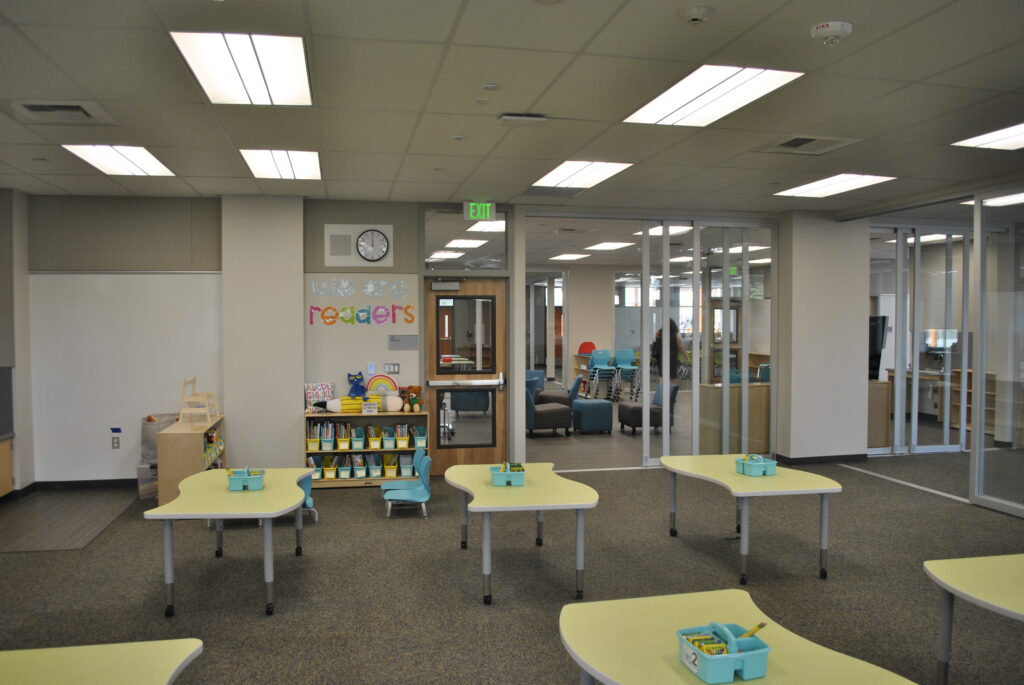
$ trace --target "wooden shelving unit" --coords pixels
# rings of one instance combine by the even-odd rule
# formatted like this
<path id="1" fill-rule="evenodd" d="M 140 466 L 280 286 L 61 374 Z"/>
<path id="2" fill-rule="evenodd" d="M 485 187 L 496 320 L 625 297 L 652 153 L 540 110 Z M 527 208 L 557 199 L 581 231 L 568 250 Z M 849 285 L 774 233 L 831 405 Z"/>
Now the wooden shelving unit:
<path id="1" fill-rule="evenodd" d="M 988 434 L 994 434 L 996 394 L 996 374 L 989 371 L 986 375 L 986 388 L 984 406 L 984 432 Z M 959 428 L 960 412 L 960 392 L 962 375 L 960 369 L 952 369 L 950 377 L 950 427 Z M 967 430 L 972 430 L 974 412 L 973 383 L 973 371 L 969 369 L 967 373 Z M 938 400 L 938 421 L 942 422 L 944 403 L 943 390 L 941 385 Z"/>
<path id="2" fill-rule="evenodd" d="M 327 420 L 337 423 L 351 423 L 364 426 L 376 424 L 383 426 L 405 423 L 424 429 L 424 433 L 428 433 L 427 426 L 429 413 L 422 412 L 381 412 L 374 414 L 338 413 L 331 412 L 305 413 L 306 424 L 309 420 Z M 418 476 L 408 477 L 378 477 L 317 479 L 313 480 L 313 488 L 379 487 L 385 481 L 416 481 Z M 369 453 L 382 454 L 414 453 L 416 449 L 410 436 L 410 446 L 406 448 L 366 448 L 360 449 L 305 450 L 305 455 L 330 455 L 365 454 Z M 403 418 L 407 421 L 398 420 Z"/>
<path id="3" fill-rule="evenodd" d="M 207 435 L 222 432 L 223 415 L 214 415 L 208 419 L 190 417 L 173 424 L 157 434 L 157 457 L 158 503 L 163 506 L 179 495 L 178 485 L 184 478 L 215 466 L 222 468 L 227 467 L 226 450 L 222 448 L 207 452 Z"/>

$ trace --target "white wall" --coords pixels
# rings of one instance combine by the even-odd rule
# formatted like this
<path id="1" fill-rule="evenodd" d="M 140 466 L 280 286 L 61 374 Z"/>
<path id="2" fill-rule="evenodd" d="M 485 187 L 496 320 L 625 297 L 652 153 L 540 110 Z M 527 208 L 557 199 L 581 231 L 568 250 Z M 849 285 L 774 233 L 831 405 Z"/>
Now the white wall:
<path id="1" fill-rule="evenodd" d="M 21 436 L 31 433 L 34 444 L 35 481 L 66 481 L 135 478 L 141 452 L 141 421 L 147 413 L 176 412 L 184 378 L 198 375 L 198 389 L 220 393 L 220 276 L 216 274 L 70 274 L 40 274 L 28 276 L 30 321 L 24 342 L 31 338 L 31 394 L 33 431 L 23 433 L 24 416 L 16 415 L 16 441 L 21 456 Z M 111 449 L 112 427 L 121 427 L 121 449 Z M 19 398 L 27 395 L 18 375 Z M 28 474 L 32 465 L 19 462 Z"/>
<path id="2" fill-rule="evenodd" d="M 780 255 L 777 263 L 780 295 L 778 309 L 778 375 L 772 374 L 779 392 L 777 453 L 795 459 L 811 457 L 865 454 L 867 446 L 867 365 L 869 289 L 868 221 L 837 222 L 805 211 L 783 214 L 779 229 Z"/>
<path id="3" fill-rule="evenodd" d="M 14 352 L 13 389 L 14 430 L 13 453 L 14 487 L 19 490 L 36 481 L 33 428 L 32 395 L 30 308 L 28 264 L 28 240 L 27 197 L 16 190 L 13 194 L 13 227 L 12 236 Z"/>
<path id="4" fill-rule="evenodd" d="M 563 345 L 567 347 L 570 355 L 575 353 L 581 342 L 590 341 L 594 343 L 597 349 L 613 349 L 615 329 L 613 297 L 616 267 L 600 267 L 572 266 L 567 271 L 568 288 L 563 300 L 563 315 L 568 318 L 567 339 L 563 337 Z"/>
<path id="5" fill-rule="evenodd" d="M 271 467 L 297 467 L 303 464 L 303 422 L 304 332 L 300 318 L 303 306 L 303 198 L 249 197 L 224 197 L 222 205 L 222 260 L 223 278 L 222 301 L 224 397 L 226 447 L 229 464 Z"/>

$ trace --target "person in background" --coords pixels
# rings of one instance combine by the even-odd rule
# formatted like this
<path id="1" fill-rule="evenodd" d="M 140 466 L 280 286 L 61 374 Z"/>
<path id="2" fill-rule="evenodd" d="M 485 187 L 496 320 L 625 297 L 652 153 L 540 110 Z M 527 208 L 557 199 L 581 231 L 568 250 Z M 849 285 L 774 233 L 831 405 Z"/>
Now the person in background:
<path id="1" fill-rule="evenodd" d="M 669 341 L 670 379 L 676 379 L 680 368 L 680 350 L 684 349 L 684 343 L 680 334 L 678 326 L 674 319 L 670 319 L 669 324 L 669 333 L 670 337 Z M 664 374 L 664 367 L 662 361 L 662 335 L 664 328 L 657 330 L 656 335 L 651 347 L 651 358 L 657 364 L 660 374 Z"/>

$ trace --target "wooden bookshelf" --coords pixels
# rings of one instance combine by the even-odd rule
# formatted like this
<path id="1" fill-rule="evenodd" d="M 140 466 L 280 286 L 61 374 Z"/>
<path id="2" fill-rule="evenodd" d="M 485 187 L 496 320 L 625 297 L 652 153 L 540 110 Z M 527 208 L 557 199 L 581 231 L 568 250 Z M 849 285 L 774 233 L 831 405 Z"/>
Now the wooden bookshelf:
<path id="1" fill-rule="evenodd" d="M 988 372 L 985 379 L 986 389 L 984 403 L 984 432 L 988 434 L 994 434 L 995 430 L 996 380 L 996 373 Z M 950 375 L 950 427 L 959 429 L 960 413 L 960 392 L 962 377 L 960 369 L 952 369 Z M 967 373 L 967 430 L 971 430 L 974 419 L 975 402 L 973 395 L 973 372 L 969 369 Z M 940 384 L 937 405 L 937 420 L 941 423 L 944 417 L 944 389 Z"/>
<path id="2" fill-rule="evenodd" d="M 215 454 L 207 452 L 207 435 L 214 432 L 222 433 L 224 416 L 215 414 L 209 420 L 205 418 L 188 418 L 173 424 L 157 434 L 157 457 L 158 503 L 163 506 L 179 495 L 178 485 L 184 478 L 212 467 L 227 467 L 226 450 L 222 450 Z"/>

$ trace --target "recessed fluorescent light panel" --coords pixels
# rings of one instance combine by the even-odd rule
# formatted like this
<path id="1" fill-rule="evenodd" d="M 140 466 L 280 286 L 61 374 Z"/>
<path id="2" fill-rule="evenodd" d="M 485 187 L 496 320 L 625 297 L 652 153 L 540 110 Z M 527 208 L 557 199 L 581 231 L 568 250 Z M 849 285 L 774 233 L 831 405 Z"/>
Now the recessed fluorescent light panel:
<path id="1" fill-rule="evenodd" d="M 143 147 L 98 145 L 61 145 L 66 149 L 106 174 L 111 175 L 152 176 L 173 176 L 174 174 L 161 163 L 147 150 Z"/>
<path id="2" fill-rule="evenodd" d="M 1015 150 L 1024 148 L 1024 123 L 953 143 L 954 146 L 960 146 L 1007 150 Z"/>
<path id="3" fill-rule="evenodd" d="M 533 184 L 533 186 L 590 188 L 631 166 L 633 164 L 589 161 L 566 161 Z"/>
<path id="4" fill-rule="evenodd" d="M 678 225 L 669 225 L 669 235 L 672 236 L 686 233 L 692 230 L 692 226 Z M 650 236 L 662 236 L 662 226 L 657 226 L 647 230 Z M 635 235 L 643 235 L 643 231 L 638 231 L 632 234 Z"/>
<path id="5" fill-rule="evenodd" d="M 894 180 L 894 177 L 852 174 L 841 174 L 776 193 L 777 196 L 787 196 L 820 198 L 842 193 L 883 182 Z"/>
<path id="6" fill-rule="evenodd" d="M 796 72 L 729 66 L 703 65 L 623 121 L 630 123 L 689 126 L 706 126 L 802 76 L 803 72 Z"/>
<path id="7" fill-rule="evenodd" d="M 678 257 L 670 258 L 669 261 L 672 262 L 693 262 L 693 256 L 680 256 Z"/>
<path id="8" fill-rule="evenodd" d="M 462 248 L 471 249 L 479 247 L 487 243 L 487 240 L 465 239 L 455 239 L 448 242 L 445 246 L 447 248 Z"/>
<path id="9" fill-rule="evenodd" d="M 171 32 L 172 37 L 212 104 L 274 105 L 307 106 L 312 105 L 302 37 L 241 34 Z"/>
<path id="10" fill-rule="evenodd" d="M 449 251 L 436 251 L 432 254 L 431 254 L 429 259 L 433 260 L 437 260 L 454 259 L 464 256 L 465 252 Z"/>
<path id="11" fill-rule="evenodd" d="M 601 243 L 584 248 L 588 250 L 596 250 L 607 251 L 616 250 L 636 244 L 632 242 L 603 242 Z"/>
<path id="12" fill-rule="evenodd" d="M 772 262 L 772 258 L 758 258 L 760 259 L 750 260 L 748 264 L 766 264 Z"/>
<path id="13" fill-rule="evenodd" d="M 1019 194 L 1014 194 L 987 199 L 983 201 L 984 206 L 1006 206 L 1024 203 L 1024 193 L 1017 193 Z M 973 200 L 960 203 L 964 205 L 974 205 L 974 201 Z"/>
<path id="14" fill-rule="evenodd" d="M 478 221 L 467 229 L 467 231 L 474 232 L 505 232 L 505 221 Z"/>
<path id="15" fill-rule="evenodd" d="M 732 254 L 738 254 L 743 252 L 743 245 L 738 245 L 736 246 L 731 246 L 729 252 Z M 760 250 L 769 249 L 765 246 L 751 245 L 748 248 L 748 252 L 751 252 Z M 722 253 L 722 247 L 714 247 L 710 249 L 712 253 Z"/>
<path id="16" fill-rule="evenodd" d="M 321 176 L 318 151 L 257 150 L 239 150 L 255 178 L 277 179 L 320 180 Z"/>
<path id="17" fill-rule="evenodd" d="M 584 254 L 567 254 L 569 253 L 556 256 L 550 258 L 550 260 L 555 260 L 570 261 L 582 259 L 591 256 Z"/>

